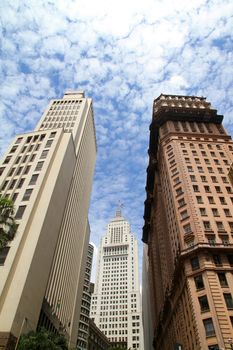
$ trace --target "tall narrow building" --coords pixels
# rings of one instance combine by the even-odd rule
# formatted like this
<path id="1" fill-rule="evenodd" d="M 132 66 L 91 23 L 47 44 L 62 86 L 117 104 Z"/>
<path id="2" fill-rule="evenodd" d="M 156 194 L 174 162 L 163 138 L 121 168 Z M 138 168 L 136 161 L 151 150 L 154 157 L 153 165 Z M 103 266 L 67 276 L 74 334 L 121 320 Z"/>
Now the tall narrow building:
<path id="1" fill-rule="evenodd" d="M 89 336 L 90 332 L 89 327 L 90 311 L 91 299 L 90 280 L 91 276 L 92 264 L 94 248 L 93 245 L 89 244 L 88 247 L 88 253 L 86 262 L 84 283 L 82 299 L 81 304 L 81 310 L 80 314 L 78 331 L 77 350 L 87 350 L 88 348 L 88 344 Z"/>
<path id="2" fill-rule="evenodd" d="M 233 158 L 233 142 L 221 124 L 223 119 L 204 97 L 187 96 L 161 95 L 154 101 L 152 121 L 150 128 L 149 161 L 146 186 L 147 196 L 145 204 L 143 240 L 148 246 L 148 277 L 151 295 L 151 312 L 153 317 L 154 337 L 151 341 L 154 345 L 154 349 L 165 350 L 181 349 L 186 350 L 210 350 L 231 349 L 233 345 L 233 199 L 233 189 L 228 177 L 229 168 Z"/>
<path id="3" fill-rule="evenodd" d="M 111 343 L 118 344 L 128 349 L 138 349 L 143 350 L 142 318 L 139 285 L 138 258 L 138 251 L 137 242 L 131 231 L 130 225 L 122 216 L 120 209 L 118 209 L 115 216 L 108 225 L 107 234 L 102 238 L 98 253 L 96 281 L 91 303 L 91 317 L 103 333 L 107 336 Z"/>
<path id="4" fill-rule="evenodd" d="M 1 182 L 1 195 L 14 199 L 18 228 L 15 236 L 8 246 L 1 251 L 0 280 L 0 349 L 14 349 L 18 337 L 42 324 L 54 331 L 63 332 L 72 347 L 76 346 L 79 318 L 83 288 L 86 260 L 89 238 L 88 210 L 96 155 L 96 146 L 95 131 L 91 98 L 85 98 L 84 91 L 68 91 L 62 99 L 56 99 L 51 101 L 34 131 L 30 133 L 18 135 L 11 144 L 0 166 Z"/>

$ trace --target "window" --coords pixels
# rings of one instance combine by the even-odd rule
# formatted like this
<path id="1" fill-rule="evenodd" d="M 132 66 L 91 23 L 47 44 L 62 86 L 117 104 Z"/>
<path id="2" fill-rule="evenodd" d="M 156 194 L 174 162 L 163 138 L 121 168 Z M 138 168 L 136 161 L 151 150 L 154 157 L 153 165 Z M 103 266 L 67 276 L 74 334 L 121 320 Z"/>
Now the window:
<path id="1" fill-rule="evenodd" d="M 181 194 L 183 194 L 182 188 L 180 187 L 176 189 L 176 194 L 177 196 Z"/>
<path id="2" fill-rule="evenodd" d="M 209 173 L 213 173 L 213 168 L 211 167 L 207 167 Z"/>
<path id="3" fill-rule="evenodd" d="M 217 208 L 212 208 L 212 210 L 213 216 L 218 217 L 220 216 Z"/>
<path id="4" fill-rule="evenodd" d="M 231 187 L 226 187 L 227 193 L 232 194 L 233 192 Z"/>
<path id="5" fill-rule="evenodd" d="M 19 193 L 15 192 L 12 197 L 12 201 L 15 202 L 18 196 L 18 194 Z"/>
<path id="6" fill-rule="evenodd" d="M 229 182 L 226 176 L 225 178 L 223 175 L 222 179 L 223 183 L 229 183 Z"/>
<path id="7" fill-rule="evenodd" d="M 218 231 L 225 231 L 223 224 L 221 221 L 217 221 L 216 223 Z"/>
<path id="8" fill-rule="evenodd" d="M 15 143 L 17 144 L 21 142 L 22 141 L 22 137 L 21 137 L 17 139 Z"/>
<path id="9" fill-rule="evenodd" d="M 222 265 L 222 263 L 221 256 L 217 254 L 214 254 L 213 256 L 213 260 L 215 265 L 218 266 Z"/>
<path id="10" fill-rule="evenodd" d="M 222 191 L 220 187 L 221 186 L 215 186 L 216 192 L 218 193 L 222 193 Z"/>
<path id="11" fill-rule="evenodd" d="M 211 176 L 211 179 L 213 183 L 217 183 L 218 182 L 216 176 Z"/>
<path id="12" fill-rule="evenodd" d="M 192 257 L 194 258 L 190 259 L 190 263 L 191 263 L 192 270 L 198 269 L 200 267 L 199 262 L 199 261 L 198 257 Z"/>
<path id="13" fill-rule="evenodd" d="M 228 256 L 227 254 L 228 261 L 231 267 L 232 265 L 233 267 L 233 254 L 229 254 Z"/>
<path id="14" fill-rule="evenodd" d="M 48 137 L 53 138 L 54 138 L 56 134 L 56 132 L 51 132 L 50 136 Z"/>
<path id="15" fill-rule="evenodd" d="M 196 178 L 195 175 L 190 175 L 190 178 L 192 182 L 196 182 Z"/>
<path id="16" fill-rule="evenodd" d="M 222 205 L 226 205 L 227 204 L 225 198 L 226 197 L 219 197 L 220 202 Z"/>
<path id="17" fill-rule="evenodd" d="M 211 191 L 210 192 L 210 187 L 208 186 L 204 186 L 205 191 L 206 193 L 210 193 Z"/>
<path id="18" fill-rule="evenodd" d="M 198 298 L 199 300 L 200 307 L 202 312 L 204 312 L 209 311 L 209 307 L 208 300 L 206 295 L 205 295 L 203 296 L 202 296 Z"/>
<path id="19" fill-rule="evenodd" d="M 213 336 L 215 335 L 215 332 L 213 322 L 211 318 L 210 318 L 203 320 L 203 322 L 206 334 L 206 337 Z"/>
<path id="20" fill-rule="evenodd" d="M 229 237 L 227 235 L 223 235 L 222 237 L 221 235 L 222 244 L 227 246 L 228 244 L 229 246 Z"/>
<path id="21" fill-rule="evenodd" d="M 197 290 L 204 289 L 204 284 L 203 280 L 202 275 L 198 275 L 194 277 L 194 280 L 196 287 Z"/>
<path id="22" fill-rule="evenodd" d="M 194 192 L 199 192 L 199 187 L 197 185 L 193 185 L 193 188 Z"/>
<path id="23" fill-rule="evenodd" d="M 13 189 L 16 183 L 16 179 L 12 180 L 11 185 L 10 183 L 9 189 Z"/>
<path id="24" fill-rule="evenodd" d="M 40 161 L 41 162 L 38 162 L 36 166 L 35 171 L 40 171 L 42 169 L 44 162 Z"/>
<path id="25" fill-rule="evenodd" d="M 23 174 L 28 174 L 30 169 L 30 166 L 26 166 L 26 167 Z"/>
<path id="26" fill-rule="evenodd" d="M 200 208 L 200 212 L 201 216 L 207 216 L 207 213 L 205 208 Z"/>
<path id="27" fill-rule="evenodd" d="M 4 265 L 5 261 L 9 251 L 10 247 L 5 247 L 1 249 L 0 250 L 0 265 Z"/>
<path id="28" fill-rule="evenodd" d="M 211 226 L 209 221 L 203 221 L 204 229 L 207 230 L 211 230 Z"/>
<path id="29" fill-rule="evenodd" d="M 186 204 L 184 198 L 183 198 L 179 200 L 178 201 L 179 207 L 181 207 L 185 205 Z"/>
<path id="30" fill-rule="evenodd" d="M 11 158 L 9 155 L 8 157 L 6 157 L 3 163 L 4 164 L 8 164 L 10 162 Z"/>
<path id="31" fill-rule="evenodd" d="M 181 218 L 182 220 L 188 218 L 189 216 L 187 210 L 184 211 L 179 214 L 181 214 Z"/>
<path id="32" fill-rule="evenodd" d="M 216 240 L 215 235 L 209 235 L 207 236 L 208 242 L 210 245 L 215 245 L 216 244 Z"/>
<path id="33" fill-rule="evenodd" d="M 197 201 L 198 204 L 202 204 L 203 202 L 203 200 L 201 196 L 198 196 L 196 197 Z"/>
<path id="34" fill-rule="evenodd" d="M 24 212 L 26 208 L 26 206 L 19 206 L 19 207 L 16 213 L 15 218 L 17 220 L 21 219 L 23 216 Z"/>
<path id="35" fill-rule="evenodd" d="M 216 345 L 210 345 L 208 346 L 208 350 L 220 350 L 219 346 L 217 345 L 219 344 L 214 344 Z"/>
<path id="36" fill-rule="evenodd" d="M 187 166 L 188 172 L 193 172 L 193 167 L 192 166 L 188 166 L 188 168 Z"/>
<path id="37" fill-rule="evenodd" d="M 212 196 L 208 196 L 208 200 L 210 204 L 215 204 L 214 198 Z"/>
<path id="38" fill-rule="evenodd" d="M 30 180 L 29 185 L 35 185 L 38 177 L 38 174 L 34 174 L 34 176 L 33 174 Z"/>
<path id="39" fill-rule="evenodd" d="M 184 228 L 184 232 L 185 234 L 192 233 L 191 225 L 189 224 L 186 225 L 182 228 Z"/>
<path id="40" fill-rule="evenodd" d="M 43 159 L 47 157 L 48 151 L 49 150 L 44 150 L 42 153 L 40 158 Z"/>
<path id="41" fill-rule="evenodd" d="M 204 172 L 203 167 L 199 166 L 197 168 L 199 173 L 203 173 Z"/>
<path id="42" fill-rule="evenodd" d="M 233 222 L 229 222 L 229 226 L 232 233 L 233 231 Z"/>
<path id="43" fill-rule="evenodd" d="M 16 151 L 17 147 L 18 146 L 13 146 L 10 151 L 9 153 L 14 153 Z"/>
<path id="44" fill-rule="evenodd" d="M 21 188 L 22 187 L 25 180 L 25 178 L 21 178 L 19 182 L 18 183 L 17 188 Z"/>
<path id="45" fill-rule="evenodd" d="M 203 182 L 207 182 L 206 176 L 201 176 L 201 181 Z"/>
<path id="46" fill-rule="evenodd" d="M 49 148 L 52 144 L 53 140 L 48 140 L 45 146 L 45 148 Z"/>
<path id="47" fill-rule="evenodd" d="M 218 276 L 220 284 L 222 287 L 227 287 L 228 285 L 227 280 L 225 274 L 226 273 L 218 273 Z"/>
<path id="48" fill-rule="evenodd" d="M 31 194 L 33 190 L 34 189 L 27 189 L 25 192 L 22 200 L 24 201 L 28 201 L 30 198 Z"/>
<path id="49" fill-rule="evenodd" d="M 226 305 L 228 309 L 233 309 L 233 302 L 232 297 L 230 293 L 226 293 L 222 294 L 224 295 L 224 300 L 225 298 Z"/>

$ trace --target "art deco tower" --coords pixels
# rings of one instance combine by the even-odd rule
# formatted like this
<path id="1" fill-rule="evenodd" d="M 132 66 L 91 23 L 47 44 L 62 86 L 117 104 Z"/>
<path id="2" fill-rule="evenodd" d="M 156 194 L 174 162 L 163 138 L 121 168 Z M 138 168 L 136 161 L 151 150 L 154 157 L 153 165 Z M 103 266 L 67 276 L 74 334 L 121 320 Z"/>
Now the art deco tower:
<path id="1" fill-rule="evenodd" d="M 79 316 L 83 289 L 85 266 L 89 239 L 88 211 L 96 153 L 96 141 L 91 99 L 85 97 L 83 91 L 72 91 L 65 93 L 64 98 L 51 101 L 36 128 L 33 132 L 17 136 L 10 146 L 0 166 L 1 178 L 1 193 L 5 196 L 12 198 L 15 204 L 18 229 L 15 237 L 8 247 L 1 251 L 0 268 L 0 349 L 14 349 L 14 345 L 19 335 L 37 328 L 38 324 L 43 325 L 52 330 L 61 331 L 65 334 L 71 346 L 76 346 Z"/>
<path id="2" fill-rule="evenodd" d="M 154 101 L 152 122 L 150 128 L 149 161 L 146 186 L 147 196 L 145 204 L 143 240 L 148 246 L 148 267 L 151 301 L 151 311 L 153 311 L 154 341 L 154 348 L 161 350 L 181 349 L 186 350 L 203 350 L 232 349 L 233 326 L 233 189 L 228 177 L 229 168 L 233 158 L 233 142 L 221 124 L 223 118 L 203 97 L 187 96 L 161 95 Z"/>
<path id="3" fill-rule="evenodd" d="M 107 234 L 102 238 L 98 253 L 96 283 L 91 303 L 91 317 L 100 329 L 109 339 L 111 343 L 120 344 L 127 349 L 144 349 L 143 344 L 141 305 L 139 287 L 138 258 L 138 253 L 137 242 L 131 231 L 130 224 L 123 218 L 119 209 L 118 209 L 115 216 L 108 225 Z"/>

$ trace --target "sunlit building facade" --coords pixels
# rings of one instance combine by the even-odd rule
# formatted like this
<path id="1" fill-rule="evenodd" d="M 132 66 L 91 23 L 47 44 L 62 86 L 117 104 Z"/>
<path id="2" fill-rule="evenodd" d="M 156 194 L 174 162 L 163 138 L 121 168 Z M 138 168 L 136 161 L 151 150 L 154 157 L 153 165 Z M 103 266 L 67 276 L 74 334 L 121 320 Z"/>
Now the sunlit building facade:
<path id="1" fill-rule="evenodd" d="M 102 238 L 98 253 L 96 281 L 91 303 L 91 317 L 99 328 L 108 338 L 112 344 L 118 344 L 127 349 L 144 349 L 143 344 L 142 319 L 139 285 L 138 258 L 138 249 L 137 242 L 131 231 L 130 225 L 123 217 L 120 210 L 118 209 L 115 216 L 108 225 L 107 234 Z"/>
<path id="2" fill-rule="evenodd" d="M 46 110 L 34 131 L 26 134 L 19 135 L 14 139 L 0 165 L 1 183 L 1 194 L 14 200 L 16 213 L 15 217 L 18 227 L 15 237 L 1 253 L 0 266 L 0 349 L 14 349 L 17 338 L 22 334 L 35 329 L 41 324 L 51 330 L 63 333 L 71 346 L 76 346 L 79 319 L 85 272 L 85 264 L 88 247 L 90 231 L 87 217 L 96 155 L 96 146 L 95 131 L 91 99 L 86 98 L 83 91 L 69 91 L 60 99 L 51 100 Z"/>
<path id="3" fill-rule="evenodd" d="M 204 97 L 187 96 L 161 95 L 154 101 L 152 121 L 150 128 L 149 163 L 147 170 L 146 197 L 144 219 L 143 240 L 148 246 L 148 278 L 150 289 L 154 336 L 150 341 L 156 350 L 210 350 L 231 349 L 233 345 L 233 205 L 233 189 L 228 177 L 229 169 L 233 159 L 233 142 L 222 125 L 222 118 Z"/>

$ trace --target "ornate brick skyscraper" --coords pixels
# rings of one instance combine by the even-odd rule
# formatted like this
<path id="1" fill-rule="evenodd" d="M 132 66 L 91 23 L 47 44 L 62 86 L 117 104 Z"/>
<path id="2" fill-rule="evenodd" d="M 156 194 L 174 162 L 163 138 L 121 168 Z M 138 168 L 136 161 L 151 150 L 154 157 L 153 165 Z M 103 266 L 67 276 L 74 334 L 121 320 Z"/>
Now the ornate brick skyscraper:
<path id="1" fill-rule="evenodd" d="M 203 350 L 232 349 L 233 343 L 233 237 L 233 189 L 228 177 L 229 169 L 233 159 L 233 142 L 221 124 L 223 118 L 203 97 L 189 96 L 160 95 L 154 102 L 152 122 L 150 128 L 149 160 L 146 189 L 147 193 L 144 216 L 143 240 L 148 246 L 148 276 L 152 298 L 151 303 L 154 331 L 154 348 L 161 350 L 181 349 L 186 350 Z"/>
<path id="2" fill-rule="evenodd" d="M 18 135 L 12 143 L 0 166 L 1 179 L 1 192 L 4 196 L 14 199 L 18 229 L 15 237 L 8 246 L 0 251 L 0 349 L 15 349 L 15 343 L 20 334 L 25 333 L 37 328 L 38 322 L 51 330 L 63 332 L 72 347 L 76 346 L 79 316 L 83 290 L 85 267 L 89 238 L 88 210 L 96 155 L 96 146 L 95 131 L 91 98 L 85 98 L 84 91 L 68 91 L 63 98 L 50 101 L 49 105 L 34 131 L 26 134 Z"/>

